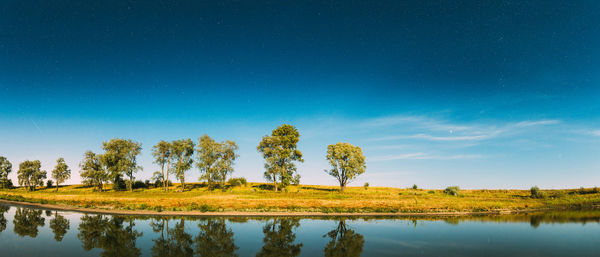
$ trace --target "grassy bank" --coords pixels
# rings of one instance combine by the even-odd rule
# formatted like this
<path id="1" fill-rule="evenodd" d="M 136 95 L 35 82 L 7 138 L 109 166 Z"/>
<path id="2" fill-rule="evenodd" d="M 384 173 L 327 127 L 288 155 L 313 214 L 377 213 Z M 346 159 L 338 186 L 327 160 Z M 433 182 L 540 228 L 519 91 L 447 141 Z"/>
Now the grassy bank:
<path id="1" fill-rule="evenodd" d="M 539 209 L 587 208 L 600 206 L 600 193 L 593 189 L 551 190 L 543 190 L 543 198 L 531 198 L 529 190 L 461 190 L 458 196 L 447 195 L 441 190 L 406 189 L 375 187 L 366 189 L 362 187 L 348 187 L 344 193 L 340 193 L 337 187 L 300 185 L 288 187 L 285 192 L 273 192 L 268 185 L 260 183 L 250 183 L 246 186 L 230 188 L 224 192 L 220 190 L 209 191 L 202 183 L 186 185 L 187 190 L 183 192 L 176 192 L 177 183 L 168 193 L 159 188 L 138 189 L 133 192 L 114 191 L 94 192 L 92 188 L 76 185 L 61 187 L 57 193 L 51 188 L 41 188 L 30 193 L 20 188 L 0 191 L 0 199 L 45 204 L 60 204 L 83 208 L 91 208 L 107 210 L 136 210 L 157 211 L 244 212 L 302 212 L 343 213 L 418 213 L 511 211 Z"/>

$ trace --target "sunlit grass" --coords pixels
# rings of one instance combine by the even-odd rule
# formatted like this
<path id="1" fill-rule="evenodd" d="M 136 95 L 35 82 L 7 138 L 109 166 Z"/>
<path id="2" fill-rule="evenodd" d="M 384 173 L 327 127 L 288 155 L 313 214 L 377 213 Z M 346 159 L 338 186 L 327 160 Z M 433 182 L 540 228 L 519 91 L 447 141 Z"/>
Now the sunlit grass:
<path id="1" fill-rule="evenodd" d="M 80 207 L 106 209 L 171 211 L 229 211 L 252 212 L 278 211 L 297 212 L 385 212 L 392 213 L 457 212 L 513 211 L 526 209 L 592 207 L 600 204 L 600 195 L 597 191 L 576 189 L 570 190 L 544 190 L 546 198 L 531 198 L 529 190 L 461 190 L 458 196 L 446 195 L 443 190 L 384 188 L 385 187 L 348 187 L 344 193 L 340 193 L 337 187 L 304 185 L 290 186 L 283 192 L 272 192 L 264 183 L 250 183 L 246 186 L 229 188 L 225 191 L 217 189 L 210 192 L 202 183 L 186 184 L 186 192 L 178 192 L 178 183 L 171 187 L 169 192 L 164 192 L 162 188 L 137 189 L 133 192 L 108 190 L 104 192 L 95 192 L 92 188 L 75 185 L 61 187 L 57 193 L 51 188 L 40 188 L 33 192 L 28 192 L 21 188 L 0 191 L 0 198 L 9 199 L 21 196 L 20 201 L 65 204 Z"/>

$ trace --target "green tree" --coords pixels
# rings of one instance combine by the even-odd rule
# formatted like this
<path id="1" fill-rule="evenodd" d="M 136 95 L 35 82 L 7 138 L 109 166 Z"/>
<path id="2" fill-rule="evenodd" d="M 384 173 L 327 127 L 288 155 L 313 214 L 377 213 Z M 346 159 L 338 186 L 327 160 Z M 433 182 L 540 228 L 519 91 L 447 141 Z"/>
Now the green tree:
<path id="1" fill-rule="evenodd" d="M 194 144 L 192 140 L 188 138 L 189 139 L 176 140 L 171 143 L 172 147 L 173 165 L 173 172 L 182 184 L 182 192 L 185 191 L 185 173 L 192 167 L 193 163 Z"/>
<path id="2" fill-rule="evenodd" d="M 294 257 L 300 255 L 302 244 L 294 244 L 296 236 L 293 229 L 299 226 L 299 222 L 297 219 L 283 218 L 281 219 L 275 219 L 274 221 L 267 223 L 263 229 L 263 233 L 265 234 L 263 241 L 264 244 L 260 252 L 255 255 L 258 257 Z"/>
<path id="3" fill-rule="evenodd" d="M 152 153 L 154 158 L 154 163 L 161 165 L 162 183 L 165 191 L 169 190 L 168 189 L 168 183 L 164 179 L 166 178 L 168 182 L 168 178 L 170 163 L 172 157 L 171 144 L 168 142 L 161 140 L 158 144 L 154 146 Z M 165 167 L 167 168 L 166 175 L 165 174 Z"/>
<path id="4" fill-rule="evenodd" d="M 79 227 L 79 232 L 77 236 L 82 243 L 84 250 L 88 251 L 94 248 L 104 249 L 100 255 L 104 257 L 110 257 L 114 256 L 125 257 L 136 257 L 141 255 L 141 250 L 136 247 L 136 241 L 138 237 L 142 236 L 142 233 L 134 229 L 135 224 L 131 220 L 125 225 L 126 218 L 118 216 L 114 216 L 110 219 L 106 218 L 101 215 L 97 215 L 91 216 L 86 214 L 81 220 Z"/>
<path id="5" fill-rule="evenodd" d="M 361 255 L 364 243 L 364 237 L 353 230 L 347 228 L 344 220 L 340 220 L 337 228 L 331 231 L 322 237 L 328 236 L 332 239 L 326 246 L 324 250 L 324 255 L 327 257 L 357 257 Z"/>
<path id="6" fill-rule="evenodd" d="M 236 143 L 232 141 L 218 142 L 206 135 L 199 138 L 199 142 L 196 149 L 197 154 L 196 159 L 196 165 L 199 169 L 201 173 L 200 180 L 206 179 L 208 184 L 209 189 L 213 189 L 213 182 L 218 181 L 224 191 L 225 188 L 225 184 L 227 180 L 227 176 L 234 171 L 233 166 L 234 162 L 238 156 L 236 153 L 238 147 Z"/>
<path id="7" fill-rule="evenodd" d="M 35 190 L 35 186 L 43 186 L 43 180 L 46 179 L 46 171 L 41 170 L 41 163 L 39 160 L 31 161 L 27 160 L 19 164 L 18 179 L 19 185 L 24 186 L 28 191 Z"/>
<path id="8" fill-rule="evenodd" d="M 63 158 L 59 158 L 57 161 L 57 164 L 52 172 L 52 178 L 55 180 L 56 184 L 56 191 L 58 191 L 59 184 L 62 183 L 71 177 L 71 171 Z"/>
<path id="9" fill-rule="evenodd" d="M 12 171 L 12 165 L 6 157 L 0 156 L 0 188 L 9 188 L 12 183 L 10 183 L 10 178 L 9 180 L 8 176 Z"/>
<path id="10" fill-rule="evenodd" d="M 366 168 L 365 158 L 360 147 L 347 143 L 343 143 L 339 143 L 330 145 L 329 144 L 326 157 L 332 167 L 330 170 L 324 170 L 329 174 L 337 179 L 340 185 L 340 191 L 343 192 L 348 182 L 352 181 L 354 179 L 359 175 L 365 172 Z"/>
<path id="11" fill-rule="evenodd" d="M 137 157 L 140 153 L 142 148 L 140 143 L 131 140 L 127 140 L 118 138 L 114 138 L 107 142 L 103 142 L 103 148 L 105 152 L 102 156 L 105 165 L 106 165 L 110 178 L 114 184 L 118 184 L 119 180 L 123 177 L 128 177 L 127 186 L 129 191 L 133 191 L 133 184 L 135 179 L 134 174 L 142 168 L 137 165 Z"/>
<path id="12" fill-rule="evenodd" d="M 200 231 L 198 235 L 195 239 L 196 247 L 196 256 L 203 257 L 235 257 L 239 256 L 234 252 L 240 248 L 235 245 L 232 230 L 227 228 L 225 221 L 222 219 L 212 218 L 203 223 L 198 224 Z"/>
<path id="13" fill-rule="evenodd" d="M 33 238 L 37 237 L 38 231 L 38 227 L 43 227 L 45 223 L 45 218 L 42 217 L 42 211 L 26 208 L 17 208 L 14 215 L 13 226 L 14 224 L 14 232 L 21 237 L 29 236 Z"/>
<path id="14" fill-rule="evenodd" d="M 109 176 L 102 162 L 103 158 L 98 154 L 96 154 L 91 151 L 87 151 L 84 155 L 84 159 L 82 161 L 79 165 L 81 170 L 80 171 L 80 176 L 82 179 L 83 183 L 89 186 L 93 186 L 97 188 L 101 193 L 103 190 L 103 184 L 109 180 Z"/>
<path id="15" fill-rule="evenodd" d="M 4 231 L 6 228 L 7 224 L 7 220 L 5 216 L 4 217 L 4 213 L 8 211 L 9 209 L 9 207 L 8 206 L 0 205 L 0 233 Z"/>
<path id="16" fill-rule="evenodd" d="M 49 225 L 54 234 L 54 238 L 57 242 L 61 242 L 63 239 L 65 234 L 66 234 L 70 227 L 70 221 L 63 216 L 59 215 L 57 211 L 56 210 L 54 216 L 55 217 L 50 220 Z"/>
<path id="17" fill-rule="evenodd" d="M 291 183 L 289 182 L 299 183 L 299 177 L 294 161 L 303 162 L 302 153 L 297 149 L 297 145 L 300 135 L 296 128 L 291 125 L 284 124 L 273 130 L 271 136 L 264 136 L 258 146 L 257 149 L 263 156 L 265 160 L 265 171 L 264 175 L 266 179 L 273 182 L 274 190 L 278 191 L 278 180 L 283 187 Z"/>

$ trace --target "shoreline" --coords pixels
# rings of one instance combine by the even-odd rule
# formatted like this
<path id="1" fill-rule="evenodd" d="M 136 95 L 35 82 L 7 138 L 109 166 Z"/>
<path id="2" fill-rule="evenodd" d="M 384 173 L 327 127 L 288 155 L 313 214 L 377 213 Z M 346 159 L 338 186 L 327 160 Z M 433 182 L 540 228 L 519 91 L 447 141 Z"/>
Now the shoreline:
<path id="1" fill-rule="evenodd" d="M 505 210 L 474 212 L 465 211 L 453 212 L 421 212 L 409 213 L 405 212 L 389 213 L 379 213 L 375 212 L 363 213 L 335 213 L 313 212 L 251 212 L 235 211 L 213 212 L 189 211 L 162 211 L 162 212 L 147 210 L 112 210 L 80 207 L 58 204 L 47 204 L 23 202 L 0 199 L 0 203 L 18 206 L 35 207 L 35 208 L 95 214 L 124 215 L 139 216 L 171 216 L 224 217 L 340 217 L 344 216 L 349 217 L 437 217 L 464 216 L 495 215 L 507 215 L 514 214 L 556 210 L 567 210 L 570 208 L 544 208 L 520 210 Z"/>

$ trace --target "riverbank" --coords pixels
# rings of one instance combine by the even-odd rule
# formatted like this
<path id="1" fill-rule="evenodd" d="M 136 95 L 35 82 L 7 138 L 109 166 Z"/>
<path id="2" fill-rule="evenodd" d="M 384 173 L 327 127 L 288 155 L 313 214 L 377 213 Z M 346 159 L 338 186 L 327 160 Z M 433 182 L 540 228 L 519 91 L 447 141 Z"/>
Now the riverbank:
<path id="1" fill-rule="evenodd" d="M 426 215 L 460 215 L 514 213 L 542 210 L 592 208 L 600 205 L 600 193 L 594 189 L 545 190 L 543 198 L 531 198 L 529 190 L 461 190 L 458 196 L 447 195 L 441 190 L 406 189 L 375 187 L 366 189 L 362 187 L 349 187 L 344 193 L 340 193 L 335 187 L 302 185 L 289 187 L 285 192 L 272 192 L 267 185 L 260 183 L 250 183 L 246 186 L 229 188 L 225 191 L 218 190 L 210 191 L 201 183 L 188 185 L 190 189 L 184 192 L 176 192 L 176 184 L 168 193 L 159 188 L 137 189 L 133 192 L 114 191 L 94 192 L 92 188 L 76 185 L 61 187 L 57 193 L 54 188 L 41 188 L 30 193 L 22 189 L 0 190 L 0 198 L 5 202 L 53 209 L 85 212 L 115 214 L 218 216 L 403 216 Z"/>

